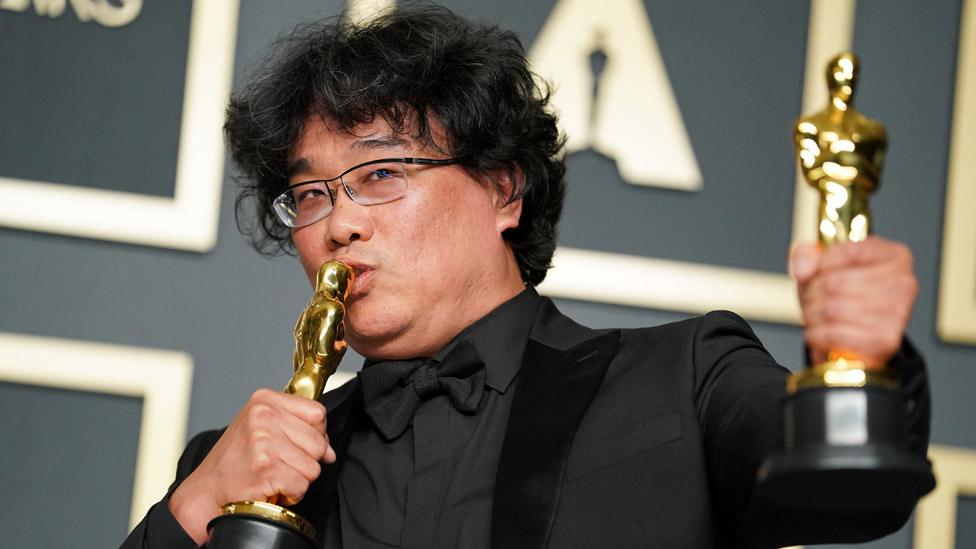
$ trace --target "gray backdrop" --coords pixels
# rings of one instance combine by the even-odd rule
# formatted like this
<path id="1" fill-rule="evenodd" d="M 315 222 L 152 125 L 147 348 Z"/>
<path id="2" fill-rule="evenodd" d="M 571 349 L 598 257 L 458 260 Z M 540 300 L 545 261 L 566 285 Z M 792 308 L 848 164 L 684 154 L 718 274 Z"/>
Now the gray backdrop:
<path id="1" fill-rule="evenodd" d="M 800 110 L 808 3 L 771 0 L 747 2 L 645 2 L 704 180 L 703 191 L 692 193 L 628 186 L 619 179 L 613 161 L 590 151 L 569 156 L 569 193 L 561 235 L 562 243 L 577 247 L 782 272 L 791 226 L 794 169 L 789 130 Z M 294 258 L 263 259 L 250 250 L 234 228 L 234 189 L 229 168 L 222 196 L 218 246 L 202 254 L 0 228 L 0 331 L 178 350 L 191 354 L 195 364 L 188 434 L 226 424 L 255 387 L 281 387 L 289 372 L 292 322 L 308 297 L 308 284 Z M 78 21 L 70 12 L 55 19 L 0 10 L 0 175 L 171 196 L 190 1 L 147 1 L 139 19 L 127 28 L 107 29 Z M 907 242 L 913 248 L 922 292 L 908 333 L 929 360 L 934 404 L 933 442 L 976 449 L 972 392 L 976 384 L 976 348 L 943 343 L 934 334 L 947 158 L 961 0 L 865 2 L 857 3 L 854 46 L 865 68 L 857 104 L 868 114 L 885 122 L 892 138 L 881 192 L 872 201 L 880 234 Z M 140 400 L 0 383 L 0 530 L 8 547 L 104 547 L 119 543 L 126 533 L 140 412 Z M 241 0 L 234 86 L 240 85 L 276 35 L 300 22 L 340 13 L 342 2 Z M 554 1 L 444 1 L 460 13 L 494 22 L 517 32 L 530 46 Z M 561 310 L 591 326 L 652 326 L 687 314 L 559 299 Z M 791 368 L 799 363 L 803 335 L 798 327 L 755 322 L 756 330 L 775 357 Z M 976 499 L 960 498 L 957 547 L 976 546 Z M 910 548 L 911 526 L 868 547 Z M 355 372 L 362 360 L 350 353 L 341 368 Z"/>

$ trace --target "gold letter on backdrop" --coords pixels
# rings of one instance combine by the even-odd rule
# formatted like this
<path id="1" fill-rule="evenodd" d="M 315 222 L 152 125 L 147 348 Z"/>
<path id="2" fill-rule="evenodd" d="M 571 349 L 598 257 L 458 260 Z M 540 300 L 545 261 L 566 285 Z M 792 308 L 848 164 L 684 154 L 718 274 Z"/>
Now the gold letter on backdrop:
<path id="1" fill-rule="evenodd" d="M 750 319 L 784 323 L 801 323 L 793 282 L 785 274 L 562 247 L 557 250 L 554 266 L 540 290 L 551 296 L 695 313 L 716 309 L 731 309 Z M 604 120 L 603 108 L 626 114 L 641 112 L 643 102 L 656 103 L 655 112 L 673 98 L 661 101 L 662 87 L 671 93 L 647 20 L 640 0 L 610 0 L 590 6 L 585 0 L 563 0 L 556 7 L 532 51 L 535 58 L 537 72 L 554 79 L 556 86 L 570 87 L 577 106 L 566 106 L 558 95 L 556 105 L 562 112 L 563 128 L 573 141 L 572 116 L 585 131 L 588 108 L 581 98 L 592 97 L 591 70 L 587 61 L 596 44 L 607 52 L 607 65 L 599 87 L 596 119 Z M 854 11 L 854 0 L 812 0 L 810 9 L 803 105 L 808 110 L 827 101 L 821 73 L 828 60 L 839 50 L 849 49 Z M 621 127 L 598 121 L 602 128 L 616 128 L 619 138 L 638 147 L 637 158 L 647 158 L 656 145 L 642 140 L 649 134 L 688 141 L 676 107 L 670 111 L 677 119 L 677 127 L 657 124 Z M 818 194 L 803 184 L 796 194 L 794 212 L 810 212 L 804 216 L 810 223 L 794 223 L 793 239 L 815 239 Z M 578 283 L 596 262 L 614 275 L 614 284 L 585 286 Z M 658 76 L 649 79 L 652 84 L 635 85 L 635 74 L 615 72 L 614 62 L 630 71 L 658 71 Z M 593 148 L 616 158 L 623 177 L 628 178 L 621 155 L 633 154 L 628 151 L 603 151 L 598 137 Z M 556 53 L 545 53 L 546 63 L 554 59 L 552 68 L 539 62 L 540 55 L 556 48 L 545 43 L 558 33 L 560 42 Z M 603 96 L 616 86 L 629 87 L 626 94 Z M 627 79 L 614 84 L 614 77 Z M 614 105 L 603 107 L 613 97 Z M 556 69 L 572 74 L 568 78 Z"/>
<path id="2" fill-rule="evenodd" d="M 642 0 L 561 0 L 554 8 L 530 52 L 534 71 L 554 84 L 553 103 L 560 116 L 561 129 L 567 134 L 567 153 L 591 148 L 604 155 L 616 160 L 622 178 L 629 183 L 696 191 L 702 184 L 702 177 Z M 594 54 L 605 55 L 605 68 L 595 75 L 590 60 Z"/>
<path id="3" fill-rule="evenodd" d="M 938 333 L 944 340 L 962 343 L 976 344 L 976 174 L 976 114 L 976 26 L 976 0 L 967 0 L 962 7 L 962 22 L 959 36 L 954 111 L 949 156 L 945 204 L 943 245 L 938 317 Z"/>
<path id="4" fill-rule="evenodd" d="M 143 0 L 119 0 L 118 5 L 112 3 L 107 0 L 32 0 L 36 14 L 53 18 L 61 16 L 65 10 L 67 3 L 71 5 L 78 19 L 82 22 L 94 21 L 101 25 L 108 27 L 121 27 L 134 21 L 141 11 L 143 4 Z M 12 11 L 26 11 L 31 3 L 31 0 L 0 0 L 0 8 Z"/>
<path id="5" fill-rule="evenodd" d="M 958 500 L 960 496 L 976 497 L 976 452 L 971 449 L 935 445 L 929 447 L 929 457 L 932 462 L 937 481 L 936 489 L 920 501 L 915 514 L 914 535 L 914 549 L 951 549 L 958 546 L 955 539 Z"/>

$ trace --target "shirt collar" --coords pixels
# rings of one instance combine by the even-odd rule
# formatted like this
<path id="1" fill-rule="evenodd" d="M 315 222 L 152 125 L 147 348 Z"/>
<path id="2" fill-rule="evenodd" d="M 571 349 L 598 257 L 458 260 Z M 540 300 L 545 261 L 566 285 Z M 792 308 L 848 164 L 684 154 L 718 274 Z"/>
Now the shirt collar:
<path id="1" fill-rule="evenodd" d="M 444 358 L 460 340 L 471 339 L 486 367 L 486 385 L 492 389 L 502 393 L 506 391 L 520 369 L 527 341 L 536 315 L 543 301 L 534 288 L 526 287 L 523 291 L 499 306 L 464 330 L 437 354 L 437 358 Z"/>

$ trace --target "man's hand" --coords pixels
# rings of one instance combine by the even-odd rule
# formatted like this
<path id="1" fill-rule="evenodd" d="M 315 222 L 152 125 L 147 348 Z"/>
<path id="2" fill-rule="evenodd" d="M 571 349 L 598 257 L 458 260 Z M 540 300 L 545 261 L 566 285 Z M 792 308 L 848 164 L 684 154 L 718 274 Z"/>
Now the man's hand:
<path id="1" fill-rule="evenodd" d="M 797 283 L 805 328 L 805 339 L 811 350 L 813 364 L 825 361 L 828 352 L 836 351 L 845 356 L 856 356 L 870 368 L 882 368 L 898 350 L 918 291 L 918 283 L 913 270 L 913 255 L 906 245 L 874 236 L 862 242 L 841 244 L 824 249 L 812 244 L 796 244 L 791 251 L 790 270 Z"/>
<path id="2" fill-rule="evenodd" d="M 187 533 L 200 545 L 207 540 L 207 523 L 220 513 L 220 508 L 227 503 L 246 500 L 266 501 L 278 495 L 281 504 L 290 505 L 301 500 L 311 483 L 321 472 L 320 460 L 331 464 L 337 459 L 325 433 L 326 410 L 319 402 L 262 388 L 253 394 L 206 457 L 172 494 L 169 501 L 170 510 Z"/>

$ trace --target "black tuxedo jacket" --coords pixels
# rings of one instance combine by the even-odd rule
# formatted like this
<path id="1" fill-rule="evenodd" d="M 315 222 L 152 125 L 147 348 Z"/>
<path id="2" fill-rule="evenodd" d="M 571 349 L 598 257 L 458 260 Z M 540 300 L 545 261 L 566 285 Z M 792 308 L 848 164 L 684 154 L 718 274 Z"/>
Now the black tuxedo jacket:
<path id="1" fill-rule="evenodd" d="M 788 372 L 769 356 L 744 320 L 729 312 L 719 312 L 653 328 L 630 330 L 590 330 L 563 316 L 547 298 L 533 325 L 518 378 L 498 470 L 493 505 L 492 548 L 631 547 L 695 548 L 718 547 L 775 547 L 798 544 L 865 541 L 898 529 L 912 512 L 910 506 L 869 515 L 823 515 L 790 513 L 763 505 L 752 497 L 756 471 L 763 459 L 782 446 L 782 404 Z M 358 379 L 322 397 L 328 412 L 328 433 L 338 456 L 337 466 L 327 467 L 295 510 L 314 523 L 320 533 L 337 514 L 336 480 L 354 426 L 369 419 L 363 414 Z M 922 361 L 907 344 L 890 365 L 902 372 L 906 402 L 905 419 L 914 452 L 926 455 L 930 404 Z M 195 436 L 181 458 L 174 487 L 194 469 L 221 435 L 217 430 Z M 132 547 L 154 547 L 156 539 L 173 539 L 174 520 L 151 532 L 148 518 L 128 537 Z"/>

